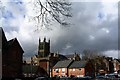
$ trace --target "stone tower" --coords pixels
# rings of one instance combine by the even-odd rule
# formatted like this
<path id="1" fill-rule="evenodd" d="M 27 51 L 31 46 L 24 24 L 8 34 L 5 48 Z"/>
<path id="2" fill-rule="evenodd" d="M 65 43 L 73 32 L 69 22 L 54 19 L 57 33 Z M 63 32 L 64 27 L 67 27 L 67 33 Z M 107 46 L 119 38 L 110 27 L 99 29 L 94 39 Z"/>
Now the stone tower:
<path id="1" fill-rule="evenodd" d="M 48 56 L 50 53 L 50 39 L 47 43 L 46 40 L 46 39 L 45 37 L 42 43 L 39 37 L 39 41 L 38 52 L 39 57 L 43 58 Z"/>

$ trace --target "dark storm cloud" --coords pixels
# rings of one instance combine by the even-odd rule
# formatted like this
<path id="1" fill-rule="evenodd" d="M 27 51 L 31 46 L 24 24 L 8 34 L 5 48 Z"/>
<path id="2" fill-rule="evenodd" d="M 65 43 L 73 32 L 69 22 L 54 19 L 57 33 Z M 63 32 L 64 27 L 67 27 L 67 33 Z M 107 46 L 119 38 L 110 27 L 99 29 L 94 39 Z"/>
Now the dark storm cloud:
<path id="1" fill-rule="evenodd" d="M 70 27 L 66 28 L 60 28 L 57 23 L 54 25 L 58 27 L 57 28 L 52 26 L 53 28 L 53 30 L 51 31 L 47 31 L 47 30 L 44 32 L 40 31 L 38 35 L 36 32 L 36 34 L 31 30 L 35 29 L 31 27 L 31 24 L 24 23 L 24 18 L 21 18 L 21 15 L 23 15 L 27 11 L 23 11 L 23 13 L 23 14 L 20 14 L 19 13 L 19 17 L 12 21 L 17 21 L 13 25 L 17 25 L 20 27 L 8 27 L 8 25 L 7 23 L 7 27 L 4 27 L 7 34 L 7 36 L 11 38 L 11 34 L 13 38 L 14 34 L 19 40 L 25 52 L 24 55 L 26 57 L 30 57 L 35 54 L 37 54 L 38 42 L 38 37 L 46 37 L 47 39 L 50 38 L 51 42 L 51 52 L 55 52 L 59 51 L 60 53 L 67 54 L 77 52 L 81 52 L 85 49 L 89 49 L 93 50 L 102 51 L 116 50 L 118 47 L 118 28 L 117 19 L 115 15 L 117 15 L 117 12 L 110 13 L 113 11 L 109 11 L 109 13 L 103 8 L 106 6 L 99 2 L 74 2 L 72 5 L 72 10 L 73 16 L 70 21 L 71 23 Z M 16 31 L 17 34 L 12 33 L 12 31 Z M 17 17 L 17 14 L 14 13 L 16 16 Z M 20 17 L 20 21 L 19 19 Z M 23 19 L 23 23 L 22 21 Z"/>
<path id="2" fill-rule="evenodd" d="M 100 14 L 104 15 L 104 12 L 102 12 L 102 8 L 103 8 L 102 4 L 97 2 L 93 3 L 94 2 L 82 2 L 80 3 L 73 3 L 73 16 L 72 21 L 73 25 L 69 28 L 68 29 L 60 30 L 59 34 L 63 33 L 62 34 L 61 36 L 57 38 L 57 43 L 54 45 L 52 45 L 52 49 L 54 49 L 54 48 L 59 51 L 63 53 L 71 53 L 75 51 L 81 52 L 82 51 L 85 49 L 97 50 L 98 51 L 115 50 L 113 49 L 117 50 L 118 48 L 118 30 L 117 17 L 116 19 L 111 21 L 111 19 L 113 16 L 108 14 L 107 16 L 106 16 L 99 17 L 99 13 Z M 104 17 L 108 18 L 107 19 L 100 22 L 100 19 L 104 18 Z M 67 45 L 70 46 L 70 48 L 67 48 L 66 50 Z M 116 14 L 117 16 L 117 13 Z M 69 42 L 69 45 L 68 44 Z"/>
<path id="3" fill-rule="evenodd" d="M 34 55 L 38 54 L 38 41 L 37 43 L 38 39 L 37 38 L 35 42 L 33 39 L 28 39 L 24 40 L 24 38 L 22 42 L 22 39 L 18 38 L 19 41 L 24 51 L 24 52 L 23 56 L 26 57 L 30 58 L 31 57 Z"/>
<path id="4" fill-rule="evenodd" d="M 120 51 L 120 2 L 118 2 L 118 48 Z M 120 58 L 120 55 L 119 56 Z"/>

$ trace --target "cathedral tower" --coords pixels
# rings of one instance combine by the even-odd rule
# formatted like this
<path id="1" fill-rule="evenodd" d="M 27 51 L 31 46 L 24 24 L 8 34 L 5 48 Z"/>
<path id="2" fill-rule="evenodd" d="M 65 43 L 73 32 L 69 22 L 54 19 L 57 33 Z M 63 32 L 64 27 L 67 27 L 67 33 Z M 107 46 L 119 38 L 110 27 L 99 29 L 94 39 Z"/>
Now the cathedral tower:
<path id="1" fill-rule="evenodd" d="M 39 37 L 39 41 L 38 52 L 39 57 L 43 57 L 41 58 L 46 57 L 50 54 L 50 39 L 47 43 L 46 40 L 46 39 L 45 37 L 42 43 Z"/>

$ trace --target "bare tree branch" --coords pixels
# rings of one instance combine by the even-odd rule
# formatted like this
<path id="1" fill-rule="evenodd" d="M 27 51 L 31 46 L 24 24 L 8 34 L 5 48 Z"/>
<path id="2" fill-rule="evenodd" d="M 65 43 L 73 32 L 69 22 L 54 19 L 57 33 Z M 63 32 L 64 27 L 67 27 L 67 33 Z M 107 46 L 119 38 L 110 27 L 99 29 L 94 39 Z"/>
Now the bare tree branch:
<path id="1" fill-rule="evenodd" d="M 44 27 L 50 29 L 49 25 L 53 24 L 51 23 L 54 22 L 60 23 L 58 24 L 65 26 L 70 24 L 66 21 L 67 18 L 72 17 L 72 15 L 70 11 L 71 9 L 71 3 L 70 3 L 65 0 L 46 0 L 43 2 L 40 0 L 35 0 L 34 5 L 34 11 L 36 11 L 37 16 L 36 14 L 33 18 L 33 20 L 37 22 L 36 23 L 37 28 L 41 28 Z"/>

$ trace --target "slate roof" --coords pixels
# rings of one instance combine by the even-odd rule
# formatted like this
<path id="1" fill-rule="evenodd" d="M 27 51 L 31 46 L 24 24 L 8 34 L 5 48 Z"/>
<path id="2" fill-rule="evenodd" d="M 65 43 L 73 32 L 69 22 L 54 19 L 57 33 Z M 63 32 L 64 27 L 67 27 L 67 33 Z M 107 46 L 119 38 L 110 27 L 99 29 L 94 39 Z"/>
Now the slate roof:
<path id="1" fill-rule="evenodd" d="M 65 56 L 61 54 L 58 54 L 60 60 L 66 60 L 69 59 Z M 49 54 L 53 57 L 55 53 L 51 53 Z"/>
<path id="2" fill-rule="evenodd" d="M 67 60 L 67 57 L 63 55 L 59 54 L 60 61 L 61 60 Z"/>
<path id="3" fill-rule="evenodd" d="M 68 54 L 70 55 L 65 55 L 65 57 L 70 58 L 74 58 L 74 54 Z"/>
<path id="4" fill-rule="evenodd" d="M 71 64 L 73 61 L 74 60 L 64 60 L 62 61 L 58 61 L 53 68 L 68 68 Z"/>
<path id="5" fill-rule="evenodd" d="M 84 68 L 86 66 L 87 62 L 88 61 L 74 61 L 70 66 L 69 68 Z"/>
<path id="6" fill-rule="evenodd" d="M 117 60 L 120 64 L 120 59 L 114 59 Z"/>

